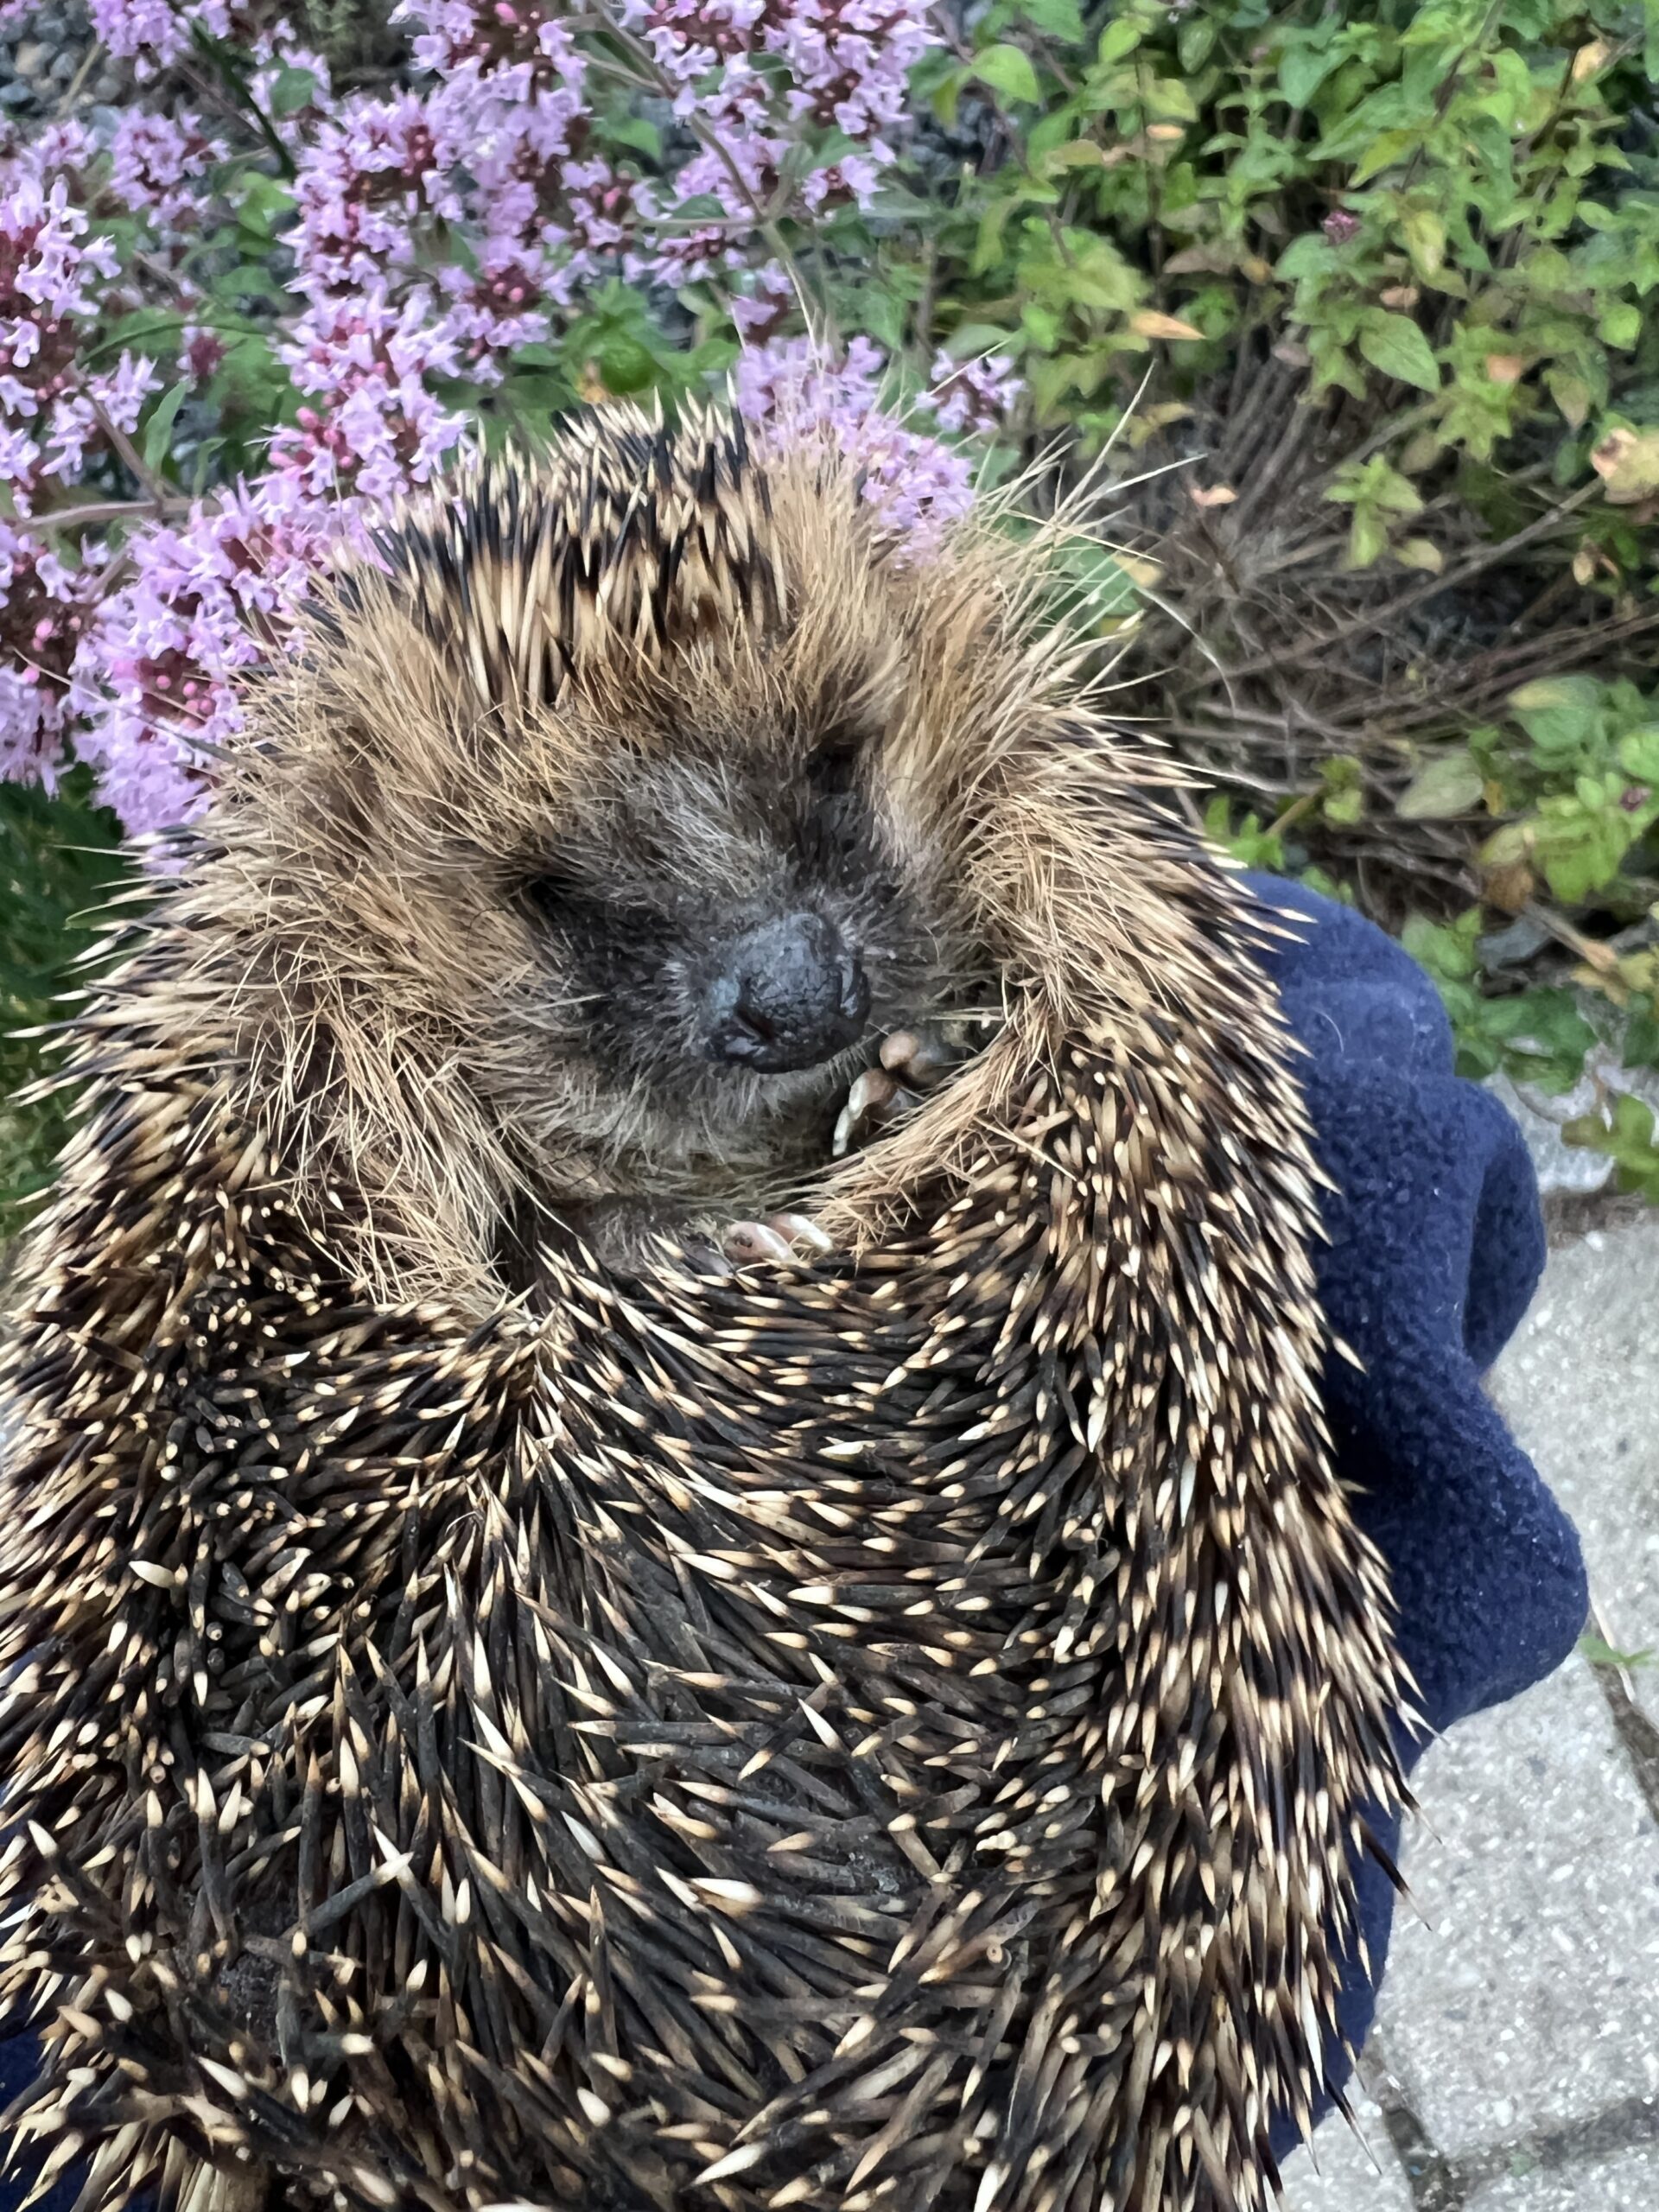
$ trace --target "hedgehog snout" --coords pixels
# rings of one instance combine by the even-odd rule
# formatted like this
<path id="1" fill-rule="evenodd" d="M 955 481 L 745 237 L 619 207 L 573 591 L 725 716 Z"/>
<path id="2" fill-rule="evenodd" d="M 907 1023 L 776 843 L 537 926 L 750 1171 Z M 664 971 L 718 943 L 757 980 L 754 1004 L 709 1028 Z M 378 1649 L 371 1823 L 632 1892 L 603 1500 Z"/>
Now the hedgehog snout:
<path id="1" fill-rule="evenodd" d="M 702 996 L 703 1031 L 708 1057 L 764 1073 L 806 1069 L 828 1060 L 861 1036 L 870 1009 L 870 988 L 861 958 L 828 917 L 803 910 L 770 919 L 740 935 L 728 948 Z"/>

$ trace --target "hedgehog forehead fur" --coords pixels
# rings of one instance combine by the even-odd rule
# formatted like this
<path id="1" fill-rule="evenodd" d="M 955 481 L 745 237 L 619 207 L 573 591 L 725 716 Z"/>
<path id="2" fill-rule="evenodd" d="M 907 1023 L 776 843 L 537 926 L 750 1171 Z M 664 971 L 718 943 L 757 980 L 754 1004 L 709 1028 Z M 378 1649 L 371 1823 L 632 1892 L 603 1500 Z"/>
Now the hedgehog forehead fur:
<path id="1" fill-rule="evenodd" d="M 834 452 L 757 463 L 717 417 L 664 433 L 626 413 L 579 423 L 548 462 L 492 467 L 423 497 L 315 613 L 305 651 L 250 696 L 251 729 L 172 887 L 74 1023 L 82 1122 L 16 1268 L 0 1393 L 15 1421 L 0 1473 L 0 2009 L 42 2020 L 46 2069 L 10 2118 L 22 2147 L 93 2160 L 84 2212 L 114 2212 L 149 2185 L 180 2212 L 474 2212 L 507 2202 L 581 2212 L 1261 2212 L 1278 2113 L 1306 2121 L 1324 2076 L 1370 1810 L 1402 1794 L 1393 1731 L 1405 1706 L 1383 1564 L 1353 1525 L 1324 1427 L 1314 1166 L 1288 1037 L 1257 952 L 1274 924 L 1166 809 L 1042 608 L 1042 559 L 966 524 L 924 563 L 897 565 Z M 708 1278 L 675 1259 L 620 1273 L 580 1239 L 545 1253 L 545 1301 L 517 1298 L 495 1270 L 494 1225 L 527 1183 L 674 1172 L 659 1075 L 601 1069 L 550 1106 L 556 1013 L 524 887 L 540 871 L 565 937 L 586 868 L 664 922 L 675 888 L 736 908 L 807 895 L 906 950 L 899 1004 L 992 989 L 1001 1023 L 985 1047 L 822 1186 L 830 1258 Z M 687 1174 L 844 1072 L 830 1064 L 693 1113 Z M 801 827 L 802 783 L 825 756 L 863 814 L 854 882 Z M 596 1144 L 596 1098 L 644 1098 Z"/>

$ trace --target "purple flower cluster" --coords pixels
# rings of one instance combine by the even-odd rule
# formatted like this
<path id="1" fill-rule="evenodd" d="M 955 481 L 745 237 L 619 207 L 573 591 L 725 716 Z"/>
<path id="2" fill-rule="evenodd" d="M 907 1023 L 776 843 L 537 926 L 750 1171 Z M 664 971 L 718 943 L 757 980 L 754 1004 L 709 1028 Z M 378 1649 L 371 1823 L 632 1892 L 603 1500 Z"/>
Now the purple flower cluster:
<path id="1" fill-rule="evenodd" d="M 70 683 L 97 594 L 101 561 L 95 549 L 73 563 L 48 538 L 35 519 L 42 510 L 59 504 L 113 436 L 131 433 L 156 378 L 151 363 L 124 351 L 105 367 L 93 367 L 85 341 L 108 300 L 119 265 L 109 240 L 92 234 L 88 214 L 73 204 L 67 175 L 51 174 L 55 157 L 80 153 L 81 137 L 60 130 L 0 163 L 0 478 L 14 521 L 0 521 L 0 773 L 52 776 L 71 722 Z"/>
<path id="2" fill-rule="evenodd" d="M 892 139 L 902 118 L 908 73 L 932 41 L 925 8 L 915 0 L 629 0 L 627 20 L 639 30 L 673 97 L 677 115 L 698 120 L 708 143 L 679 175 L 681 197 L 708 192 L 726 200 L 737 182 L 758 208 L 775 195 L 786 158 L 804 124 L 842 132 L 856 148 L 808 172 L 801 190 L 809 209 L 846 197 L 868 206 L 894 155 Z M 786 89 L 781 89 L 772 60 L 785 65 Z"/>
<path id="3" fill-rule="evenodd" d="M 73 569 L 35 535 L 0 518 L 0 776 L 54 785 L 73 723 L 70 677 L 94 607 L 100 578 L 94 563 Z"/>
<path id="4" fill-rule="evenodd" d="M 934 359 L 930 403 L 935 419 L 942 429 L 955 435 L 993 432 L 1006 417 L 1024 389 L 1011 357 L 992 354 L 956 364 L 941 351 Z"/>
<path id="5" fill-rule="evenodd" d="M 858 457 L 866 496 L 905 554 L 918 555 L 972 499 L 969 459 L 949 440 L 994 429 L 1016 389 L 1007 362 L 935 363 L 932 388 L 903 409 L 886 399 L 890 365 L 862 338 L 835 361 L 788 331 L 799 307 L 774 245 L 781 214 L 810 240 L 814 225 L 870 205 L 895 155 L 908 71 L 931 41 L 924 0 L 608 0 L 610 36 L 585 48 L 556 0 L 406 0 L 414 88 L 340 94 L 266 0 L 92 0 L 101 37 L 149 80 L 185 56 L 192 22 L 251 57 L 251 93 L 293 165 L 294 219 L 283 232 L 289 301 L 263 345 L 293 391 L 269 434 L 258 475 L 186 505 L 144 470 L 136 436 L 150 395 L 182 378 L 193 407 L 214 405 L 229 342 L 194 282 L 190 241 L 211 235 L 247 165 L 223 127 L 181 109 L 130 111 L 99 138 L 75 122 L 46 126 L 26 145 L 0 143 L 0 473 L 15 521 L 0 521 L 0 772 L 50 778 L 72 744 L 134 832 L 157 827 L 200 803 L 211 756 L 239 727 L 235 679 L 281 644 L 306 582 L 378 505 L 433 476 L 469 429 L 469 396 L 500 385 L 524 348 L 555 343 L 604 285 L 619 277 L 658 300 L 692 283 L 711 287 L 742 342 L 734 394 L 765 443 L 828 436 Z M 172 319 L 156 347 L 168 366 L 99 344 L 100 326 L 137 305 L 162 306 Z M 105 217 L 139 217 L 142 254 L 118 253 Z M 638 116 L 640 96 L 673 119 L 662 139 Z M 147 497 L 130 507 L 110 492 L 138 472 Z"/>
<path id="6" fill-rule="evenodd" d="M 222 0 L 193 0 L 188 7 L 176 0 L 91 0 L 91 14 L 96 32 L 114 55 L 135 61 L 140 78 L 152 76 L 188 51 L 192 21 L 213 38 L 230 38 L 234 29 L 232 9 Z"/>
<path id="7" fill-rule="evenodd" d="M 256 487 L 236 486 L 210 509 L 197 507 L 180 526 L 154 525 L 132 541 L 127 575 L 100 605 L 74 666 L 70 703 L 83 715 L 76 750 L 98 768 L 102 794 L 136 834 L 185 818 L 200 806 L 207 789 L 207 746 L 223 747 L 242 721 L 232 679 L 280 645 L 298 601 L 321 564 L 353 536 L 352 511 L 307 499 L 296 476 L 273 474 Z"/>
<path id="8" fill-rule="evenodd" d="M 923 558 L 946 526 L 963 516 L 973 503 L 971 474 L 967 455 L 908 423 L 881 404 L 885 358 L 868 339 L 855 337 L 839 361 L 830 361 L 807 339 L 774 340 L 742 355 L 734 375 L 734 396 L 740 411 L 754 424 L 761 444 L 781 446 L 827 436 L 859 469 L 864 497 L 905 557 Z M 931 392 L 920 404 L 938 417 L 939 402 Z M 953 374 L 945 404 L 962 372 L 947 364 Z"/>
<path id="9" fill-rule="evenodd" d="M 111 145 L 110 189 L 129 211 L 148 213 L 158 230 L 168 232 L 191 227 L 200 207 L 204 180 L 218 153 L 199 118 L 183 111 L 172 118 L 140 111 L 122 117 Z"/>
<path id="10" fill-rule="evenodd" d="M 270 448 L 273 480 L 291 480 L 311 500 L 335 500 L 344 493 L 371 502 L 387 502 L 411 484 L 425 482 L 463 433 L 464 418 L 442 407 L 424 382 L 429 374 L 454 375 L 459 365 L 454 340 L 434 314 L 429 295 L 417 287 L 397 304 L 378 283 L 355 297 L 327 300 L 308 308 L 280 352 L 297 389 L 309 397 L 292 427 L 277 431 Z"/>

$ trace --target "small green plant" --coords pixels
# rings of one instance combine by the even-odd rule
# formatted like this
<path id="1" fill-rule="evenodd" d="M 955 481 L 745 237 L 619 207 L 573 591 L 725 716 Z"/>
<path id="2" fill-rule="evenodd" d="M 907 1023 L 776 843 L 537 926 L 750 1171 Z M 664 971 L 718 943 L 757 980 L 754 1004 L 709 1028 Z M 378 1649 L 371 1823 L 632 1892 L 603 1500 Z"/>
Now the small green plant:
<path id="1" fill-rule="evenodd" d="M 1444 923 L 1417 914 L 1406 924 L 1403 940 L 1439 984 L 1458 1038 L 1461 1065 L 1472 1075 L 1503 1071 L 1557 1091 L 1570 1088 L 1601 1031 L 1615 1038 L 1625 1066 L 1659 1066 L 1659 699 L 1629 681 L 1572 674 L 1535 680 L 1510 694 L 1502 717 L 1433 753 L 1401 798 L 1401 811 L 1415 819 L 1467 818 L 1478 835 L 1473 858 L 1486 901 Z M 1609 1118 L 1591 1115 L 1567 1124 L 1567 1138 L 1612 1155 L 1623 1185 L 1659 1200 L 1659 1154 L 1653 1151 L 1649 1110 L 1632 1097 L 1620 1097 Z M 1540 943 L 1527 971 L 1554 970 L 1559 982 L 1519 982 L 1505 963 L 1504 916 L 1532 917 Z"/>
<path id="2" fill-rule="evenodd" d="M 1615 1163 L 1617 1185 L 1621 1191 L 1639 1195 L 1650 1203 L 1659 1205 L 1659 1135 L 1651 1107 L 1630 1094 L 1619 1094 L 1611 1103 L 1605 1115 L 1592 1113 L 1568 1123 L 1564 1133 L 1570 1141 L 1610 1157 Z"/>
<path id="3" fill-rule="evenodd" d="M 1596 1042 L 1596 1033 L 1580 1011 L 1572 991 L 1560 988 L 1533 987 L 1499 998 L 1483 995 L 1478 944 L 1483 915 L 1473 906 L 1448 925 L 1438 925 L 1419 915 L 1408 920 L 1402 935 L 1404 944 L 1435 982 L 1452 1025 L 1459 1072 L 1478 1079 L 1500 1071 L 1556 1093 L 1569 1089 L 1580 1072 L 1586 1054 Z"/>
<path id="4" fill-rule="evenodd" d="M 1623 1651 L 1610 1644 L 1593 1632 L 1586 1631 L 1580 1639 L 1579 1650 L 1592 1665 L 1609 1666 L 1626 1670 L 1639 1669 L 1652 1664 L 1656 1656 L 1651 1648 L 1631 1651 Z"/>
<path id="5" fill-rule="evenodd" d="M 74 963 L 96 941 L 97 910 L 124 871 L 116 846 L 118 831 L 112 815 L 90 803 L 90 776 L 78 769 L 52 798 L 36 787 L 0 782 L 0 900 L 3 900 L 4 928 L 0 930 L 0 1246 L 22 1224 L 68 1133 L 71 1106 L 61 1096 L 28 1097 L 28 1088 L 42 1070 L 39 1039 L 17 1033 L 62 1019 L 61 995 L 75 988 Z"/>

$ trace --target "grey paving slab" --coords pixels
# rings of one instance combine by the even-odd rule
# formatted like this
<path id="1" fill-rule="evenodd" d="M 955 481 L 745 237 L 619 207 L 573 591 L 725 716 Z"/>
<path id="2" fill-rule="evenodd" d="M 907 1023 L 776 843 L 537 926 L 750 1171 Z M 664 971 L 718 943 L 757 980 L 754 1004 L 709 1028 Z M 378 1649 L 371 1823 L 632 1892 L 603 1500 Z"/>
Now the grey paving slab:
<path id="1" fill-rule="evenodd" d="M 1408 1838 L 1403 1863 L 1423 1918 L 1406 1910 L 1397 1923 L 1377 2023 L 1393 2069 L 1433 2143 L 1449 2155 L 1592 2115 L 1611 2104 L 1659 2092 L 1659 1838 L 1589 1667 L 1575 1657 L 1564 1671 L 1507 1707 L 1461 1724 L 1424 1757 L 1417 1783 L 1428 1829 Z"/>
<path id="2" fill-rule="evenodd" d="M 1467 2200 L 1465 2212 L 1655 2212 L 1659 2206 L 1659 2145 L 1621 2152 L 1607 2158 L 1548 2170 L 1536 2167 L 1510 2174 L 1476 2190 Z M 1516 2165 L 1526 2168 L 1525 2153 L 1517 2155 Z"/>
<path id="3" fill-rule="evenodd" d="M 1653 1650 L 1653 1661 L 1630 1672 L 1630 1694 L 1651 1719 L 1659 1724 L 1659 1216 L 1632 1226 L 1596 1233 L 1552 1254 L 1540 1294 L 1492 1376 L 1492 1395 L 1581 1532 L 1596 1605 L 1610 1640 L 1624 1651 Z"/>
<path id="4" fill-rule="evenodd" d="M 1298 2150 L 1284 2162 L 1283 2212 L 1412 2212 L 1413 2195 L 1395 2153 L 1380 2110 L 1370 2099 L 1355 2092 L 1353 2103 L 1360 2133 L 1357 2136 L 1336 2115 L 1317 2130 L 1312 2145 Z"/>

